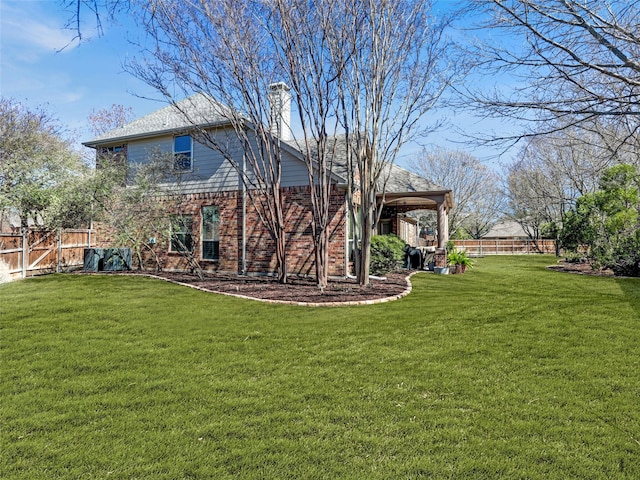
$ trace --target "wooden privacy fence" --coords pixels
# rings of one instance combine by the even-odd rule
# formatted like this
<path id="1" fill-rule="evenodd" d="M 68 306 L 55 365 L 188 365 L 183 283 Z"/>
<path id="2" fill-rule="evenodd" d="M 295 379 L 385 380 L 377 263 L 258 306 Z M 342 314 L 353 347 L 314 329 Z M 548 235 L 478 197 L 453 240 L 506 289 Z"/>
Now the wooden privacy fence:
<path id="1" fill-rule="evenodd" d="M 21 233 L 13 234 L 0 234 L 0 260 L 8 265 L 9 273 L 13 276 L 25 277 L 45 273 L 58 272 L 83 265 L 84 249 L 90 247 L 91 237 L 91 230 L 74 229 L 70 230 L 43 231 L 39 230 L 25 230 Z"/>
<path id="2" fill-rule="evenodd" d="M 555 241 L 547 239 L 541 240 L 534 240 L 526 239 L 522 240 L 514 239 L 502 239 L 498 240 L 494 239 L 475 239 L 471 240 L 455 240 L 454 243 L 460 249 L 465 249 L 469 255 L 492 255 L 533 254 L 556 254 L 556 249 Z"/>

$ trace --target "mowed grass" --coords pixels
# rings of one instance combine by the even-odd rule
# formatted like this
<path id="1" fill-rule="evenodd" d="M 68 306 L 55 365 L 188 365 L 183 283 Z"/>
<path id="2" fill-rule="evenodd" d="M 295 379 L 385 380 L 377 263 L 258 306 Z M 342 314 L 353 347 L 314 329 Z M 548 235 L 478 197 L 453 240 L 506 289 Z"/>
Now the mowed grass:
<path id="1" fill-rule="evenodd" d="M 372 306 L 321 308 L 277 306 L 206 293 L 141 277 L 52 275 L 0 286 L 0 477 L 8 479 L 201 478 L 226 479 L 348 479 L 479 478 L 568 479 L 640 478 L 640 280 L 584 277 L 545 270 L 555 257 L 486 257 L 464 275 L 419 274 L 412 277 L 413 292 L 403 300 Z"/>

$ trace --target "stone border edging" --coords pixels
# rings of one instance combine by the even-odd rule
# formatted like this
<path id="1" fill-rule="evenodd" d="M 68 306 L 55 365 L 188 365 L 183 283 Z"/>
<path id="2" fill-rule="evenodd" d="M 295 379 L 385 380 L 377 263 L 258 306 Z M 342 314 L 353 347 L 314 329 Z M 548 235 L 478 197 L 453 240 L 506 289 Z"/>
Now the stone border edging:
<path id="1" fill-rule="evenodd" d="M 371 305 L 383 303 L 401 299 L 411 293 L 412 289 L 412 285 L 410 279 L 413 275 L 422 272 L 414 271 L 409 274 L 405 279 L 408 287 L 400 294 L 389 297 L 385 297 L 377 299 L 355 301 L 337 302 L 305 302 L 269 299 L 263 299 L 240 294 L 236 294 L 228 292 L 222 292 L 187 283 L 176 281 L 151 274 L 143 274 L 143 276 L 156 279 L 162 280 L 179 285 L 188 287 L 205 292 L 229 296 L 237 298 L 257 301 L 265 303 L 312 307 L 325 307 L 348 306 Z"/>

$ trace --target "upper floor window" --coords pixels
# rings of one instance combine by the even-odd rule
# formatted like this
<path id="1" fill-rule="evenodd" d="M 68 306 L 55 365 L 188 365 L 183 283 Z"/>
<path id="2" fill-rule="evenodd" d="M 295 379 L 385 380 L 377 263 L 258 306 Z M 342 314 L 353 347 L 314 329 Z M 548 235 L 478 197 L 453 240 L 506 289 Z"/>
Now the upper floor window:
<path id="1" fill-rule="evenodd" d="M 190 135 L 174 136 L 174 169 L 180 171 L 190 171 L 192 168 L 192 139 Z"/>
<path id="2" fill-rule="evenodd" d="M 102 168 L 108 165 L 125 165 L 127 158 L 127 150 L 126 145 L 115 146 L 98 148 L 97 151 L 96 164 L 97 168 Z"/>

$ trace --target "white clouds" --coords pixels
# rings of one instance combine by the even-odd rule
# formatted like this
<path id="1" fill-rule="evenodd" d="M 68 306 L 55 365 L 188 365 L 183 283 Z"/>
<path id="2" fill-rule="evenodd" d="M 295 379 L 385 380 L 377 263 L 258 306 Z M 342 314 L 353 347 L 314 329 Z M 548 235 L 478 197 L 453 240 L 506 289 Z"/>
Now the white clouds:
<path id="1" fill-rule="evenodd" d="M 122 19 L 127 25 L 108 26 L 103 36 L 97 36 L 88 18 L 88 28 L 83 28 L 83 41 L 92 37 L 92 41 L 84 41 L 78 47 L 76 41 L 61 51 L 73 38 L 75 32 L 63 29 L 70 13 L 60 10 L 60 1 L 50 1 L 0 0 L 0 95 L 20 101 L 31 107 L 41 106 L 60 120 L 62 124 L 78 132 L 77 140 L 86 140 L 89 135 L 84 129 L 87 116 L 92 108 L 103 108 L 115 103 L 129 105 L 139 110 L 141 115 L 158 107 L 133 96 L 128 92 L 135 92 L 147 97 L 154 97 L 148 86 L 122 72 L 123 58 L 131 48 L 126 39 L 130 31 L 134 33 L 138 27 L 126 17 Z"/>
<path id="2" fill-rule="evenodd" d="M 63 21 L 59 16 L 43 15 L 43 4 L 49 4 L 52 2 L 19 2 L 6 0 L 0 3 L 0 26 L 3 55 L 18 55 L 21 61 L 35 61 L 42 54 L 46 54 L 62 50 L 67 51 L 77 43 L 73 38 L 73 32 L 61 29 Z"/>

